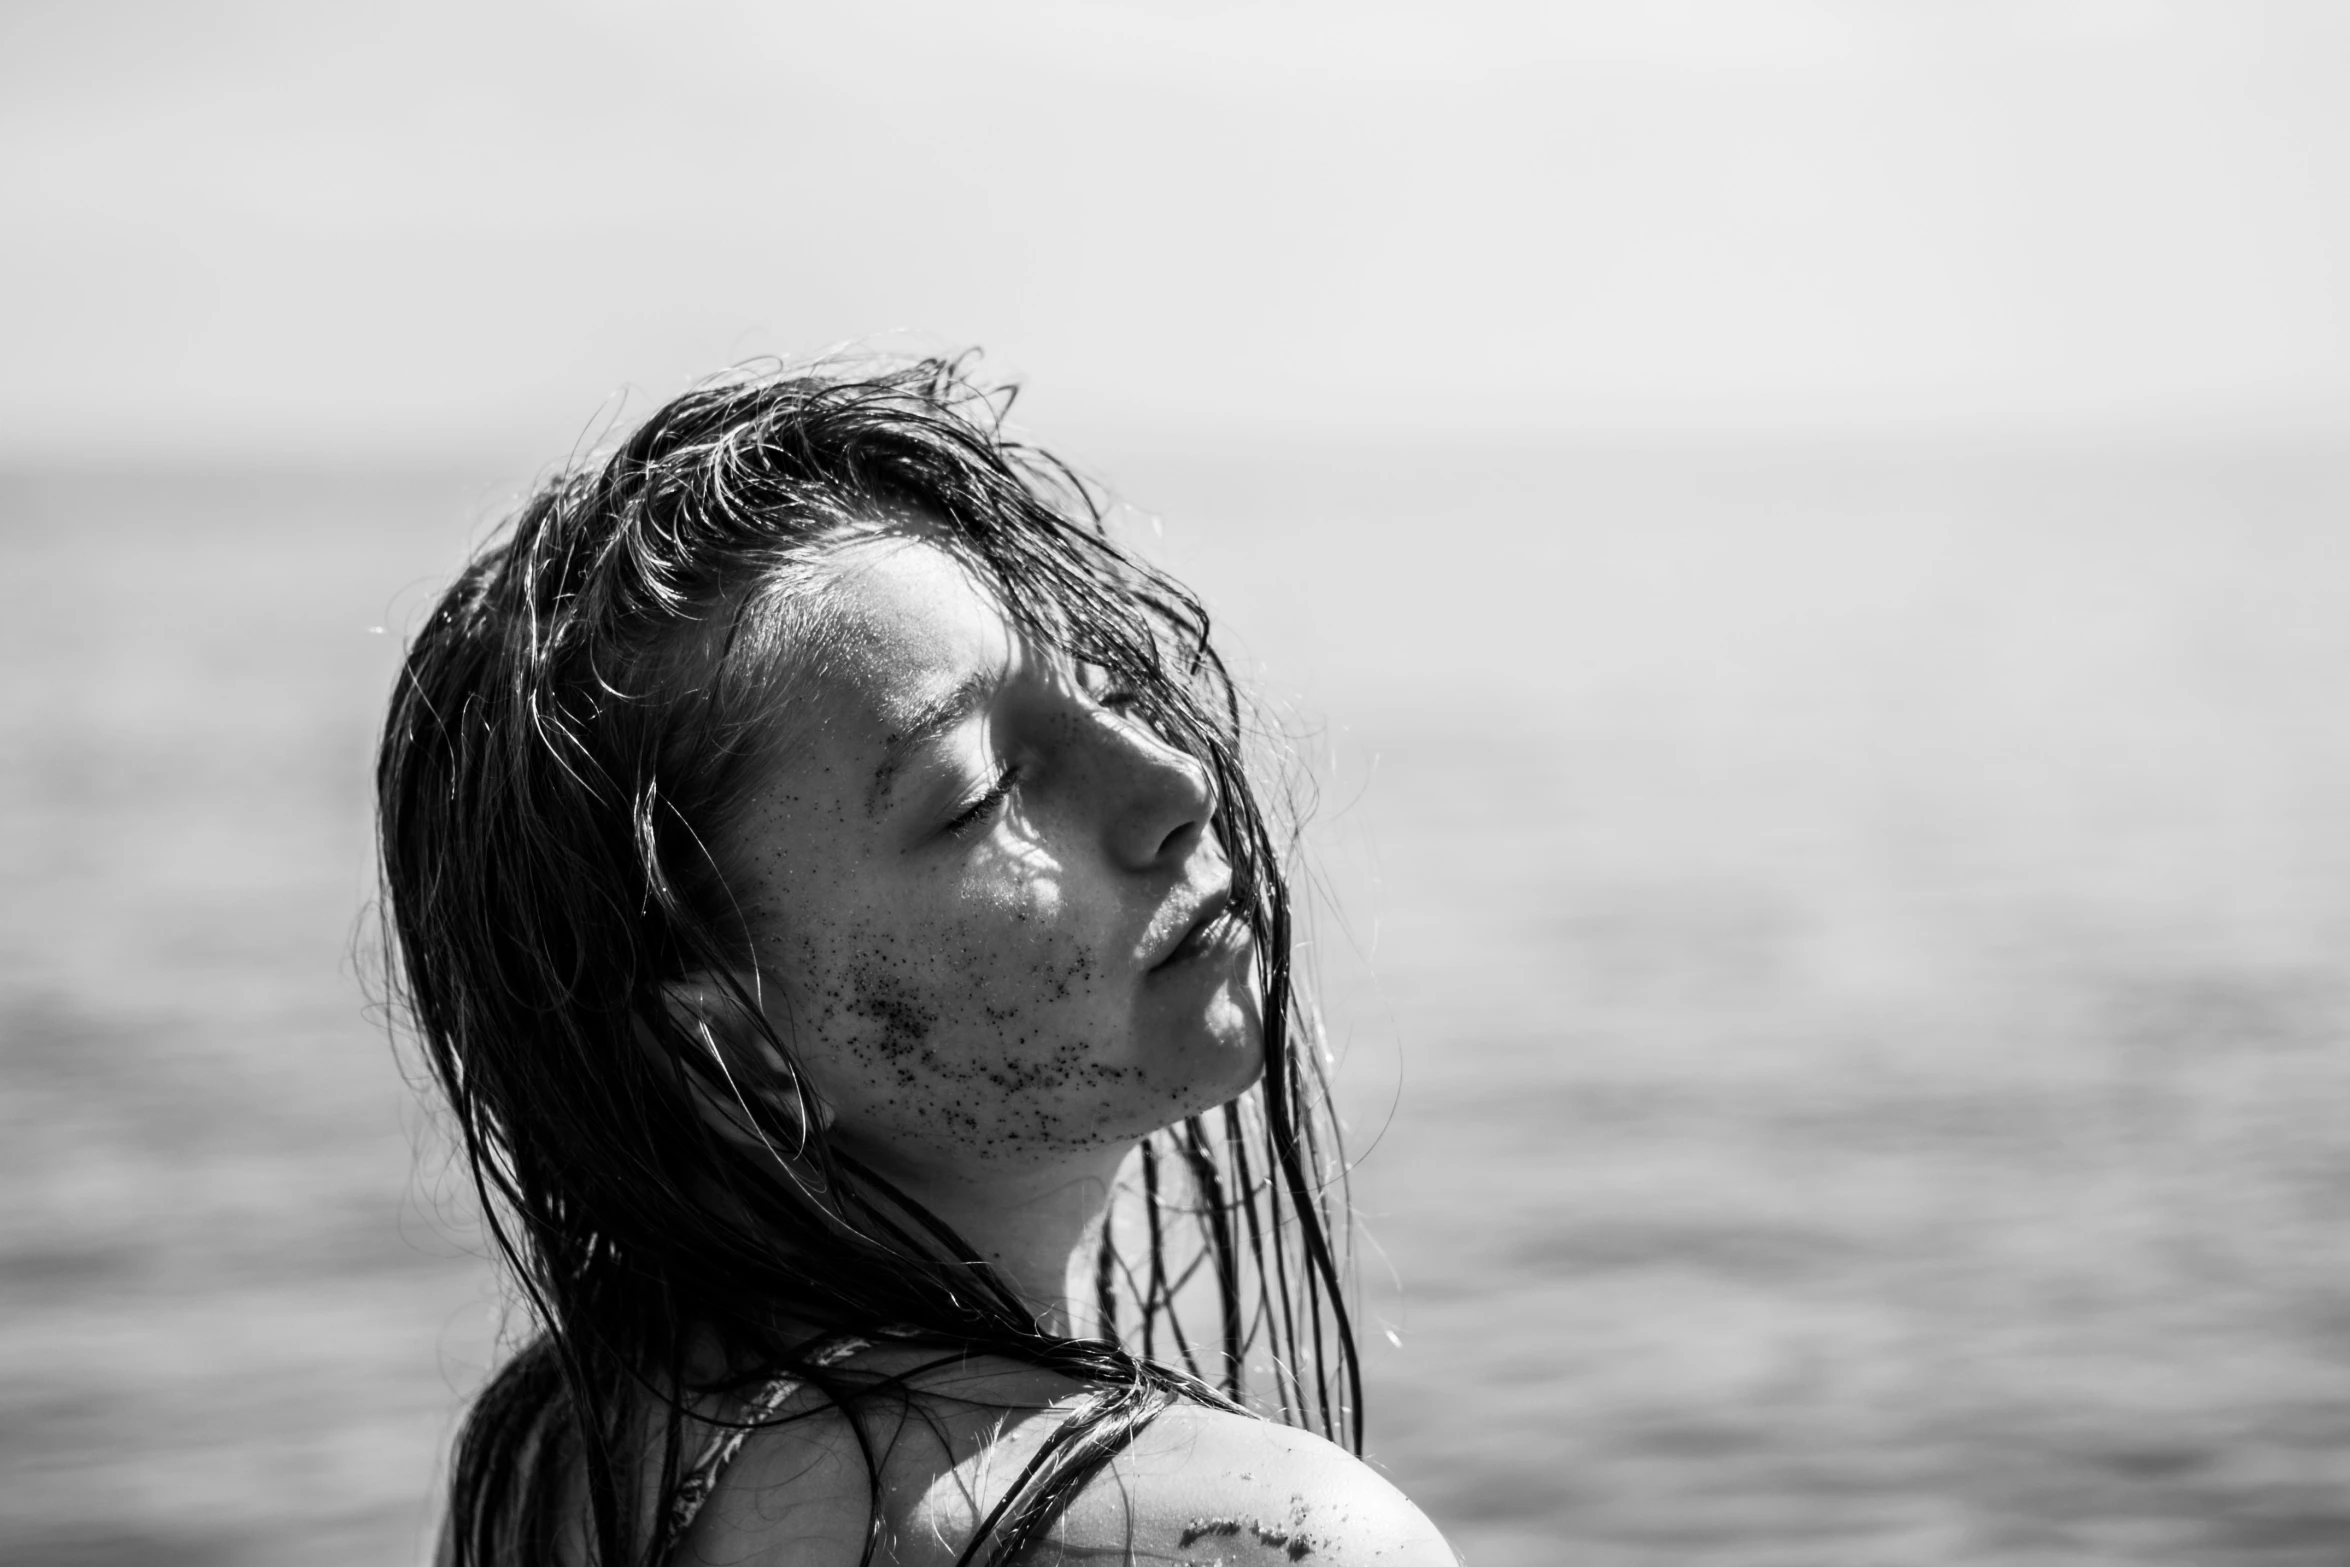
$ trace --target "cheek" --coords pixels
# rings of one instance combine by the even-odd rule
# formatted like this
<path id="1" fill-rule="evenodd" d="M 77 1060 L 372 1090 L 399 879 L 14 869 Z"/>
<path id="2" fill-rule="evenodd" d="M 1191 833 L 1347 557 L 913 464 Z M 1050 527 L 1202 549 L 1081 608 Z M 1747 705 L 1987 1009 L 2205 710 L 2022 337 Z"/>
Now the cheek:
<path id="1" fill-rule="evenodd" d="M 852 1012 L 882 1027 L 891 1044 L 925 1043 L 985 1057 L 1003 1054 L 1055 1027 L 1075 1027 L 1075 1014 L 1099 1004 L 1107 967 L 1096 924 L 1074 916 L 1057 881 L 1045 876 L 1009 877 L 977 877 L 906 909 L 878 912 L 871 938 L 847 958 L 845 992 Z M 922 1025 L 919 1041 L 905 1032 L 908 1021 Z"/>
<path id="2" fill-rule="evenodd" d="M 803 1056 L 851 1135 L 861 1129 L 895 1143 L 947 1141 L 981 1150 L 1030 1142 L 1086 1142 L 1104 1129 L 1104 1114 L 1141 1074 L 1124 1060 L 1133 1023 L 1109 982 L 1119 968 L 1102 946 L 1106 922 L 1081 917 L 1049 875 L 1033 874 L 968 883 L 907 907 L 865 906 L 845 913 L 816 936 L 788 945 L 799 982 L 793 985 Z"/>

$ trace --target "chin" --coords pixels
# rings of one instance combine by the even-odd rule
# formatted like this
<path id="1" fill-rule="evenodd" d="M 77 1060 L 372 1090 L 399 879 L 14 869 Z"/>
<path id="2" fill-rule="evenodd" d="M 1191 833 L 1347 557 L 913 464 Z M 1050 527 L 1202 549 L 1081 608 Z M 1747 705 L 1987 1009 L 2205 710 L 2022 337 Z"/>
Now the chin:
<path id="1" fill-rule="evenodd" d="M 1170 1054 L 1183 1063 L 1182 1081 L 1170 1122 L 1220 1106 L 1244 1093 L 1261 1079 L 1265 1067 L 1264 1032 L 1258 995 L 1253 986 L 1234 985 L 1219 991 L 1193 1036 Z"/>

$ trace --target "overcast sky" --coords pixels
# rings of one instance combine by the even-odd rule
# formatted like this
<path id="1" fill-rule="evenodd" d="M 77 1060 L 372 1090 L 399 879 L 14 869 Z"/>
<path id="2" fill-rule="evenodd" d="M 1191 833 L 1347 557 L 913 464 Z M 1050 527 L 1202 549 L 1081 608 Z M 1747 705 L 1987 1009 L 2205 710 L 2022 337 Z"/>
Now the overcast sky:
<path id="1" fill-rule="evenodd" d="M 1967 422 L 2026 425 L 2350 422 L 2350 5 L 2043 0 L 1532 4 L 776 3 L 12 3 L 0 10 L 0 452 L 560 450 L 619 386 L 658 395 L 735 358 L 902 332 L 916 344 L 975 345 L 1027 381 L 1036 424 L 1108 434 L 1215 427 L 1685 429 Z"/>

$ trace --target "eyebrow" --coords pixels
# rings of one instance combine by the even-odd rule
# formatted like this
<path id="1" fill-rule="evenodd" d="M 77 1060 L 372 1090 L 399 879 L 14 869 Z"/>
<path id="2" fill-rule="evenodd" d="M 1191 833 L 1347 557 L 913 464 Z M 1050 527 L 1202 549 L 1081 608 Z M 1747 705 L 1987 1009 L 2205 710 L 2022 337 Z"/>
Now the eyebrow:
<path id="1" fill-rule="evenodd" d="M 902 771 L 917 751 L 967 718 L 1001 684 L 1001 671 L 975 671 L 949 689 L 923 703 L 886 743 L 885 755 L 875 773 L 866 799 L 868 815 L 877 815 Z"/>

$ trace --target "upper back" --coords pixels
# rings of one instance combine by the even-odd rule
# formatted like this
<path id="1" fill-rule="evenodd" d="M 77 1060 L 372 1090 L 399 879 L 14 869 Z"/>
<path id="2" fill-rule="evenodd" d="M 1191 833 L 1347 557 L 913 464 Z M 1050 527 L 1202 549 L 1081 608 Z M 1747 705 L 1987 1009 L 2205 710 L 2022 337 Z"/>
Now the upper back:
<path id="1" fill-rule="evenodd" d="M 914 1375 L 908 1398 L 881 1397 L 860 1408 L 858 1426 L 805 1391 L 786 1410 L 804 1417 L 753 1432 L 723 1474 L 673 1560 L 782 1567 L 856 1567 L 877 1519 L 875 1567 L 953 1567 L 988 1514 L 1016 1485 L 1032 1458 L 1088 1397 L 1088 1389 L 1071 1378 L 1006 1361 L 978 1360 Z M 1181 1402 L 1164 1411 L 1079 1488 L 1032 1561 L 1216 1561 L 1235 1567 L 1314 1561 L 1318 1567 L 1451 1567 L 1456 1558 L 1420 1511 L 1364 1463 L 1316 1435 L 1225 1410 Z M 906 1351 L 877 1351 L 860 1358 L 859 1366 L 904 1375 L 925 1362 Z"/>

